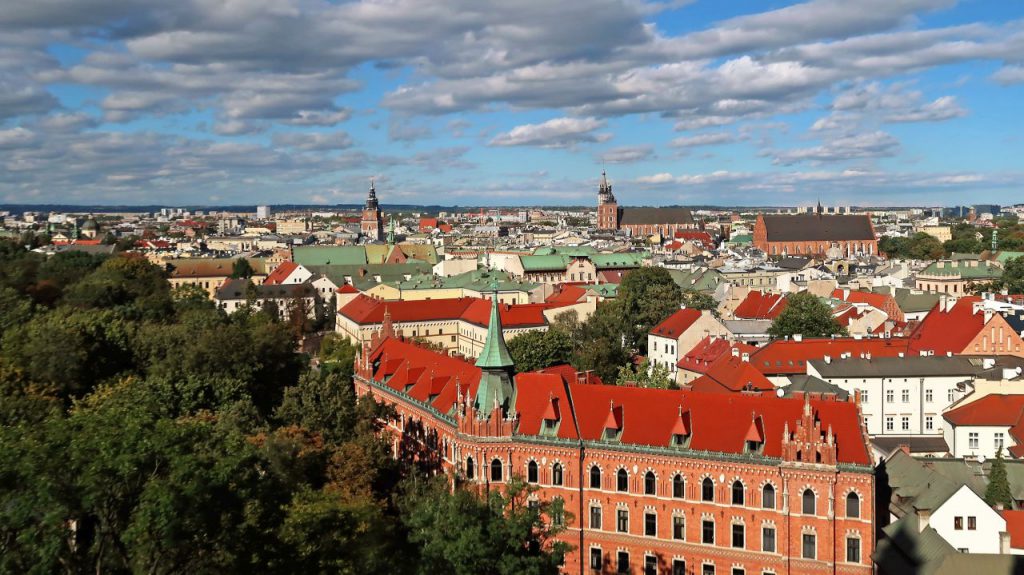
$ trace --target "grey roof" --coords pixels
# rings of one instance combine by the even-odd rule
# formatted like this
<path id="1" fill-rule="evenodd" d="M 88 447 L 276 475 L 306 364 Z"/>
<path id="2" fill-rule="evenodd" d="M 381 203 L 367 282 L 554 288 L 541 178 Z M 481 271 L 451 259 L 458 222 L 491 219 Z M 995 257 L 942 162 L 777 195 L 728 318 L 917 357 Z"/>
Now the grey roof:
<path id="1" fill-rule="evenodd" d="M 801 270 L 808 266 L 812 259 L 807 257 L 784 257 L 777 261 L 776 264 L 779 268 L 790 270 Z"/>
<path id="2" fill-rule="evenodd" d="M 869 440 L 878 450 L 884 453 L 890 453 L 902 445 L 907 445 L 912 455 L 916 453 L 949 453 L 949 448 L 947 443 L 942 435 L 914 435 L 902 436 L 882 435 L 873 437 Z"/>
<path id="3" fill-rule="evenodd" d="M 733 334 L 766 334 L 771 325 L 771 320 L 744 319 L 722 320 L 723 325 Z"/>
<path id="4" fill-rule="evenodd" d="M 920 530 L 917 514 L 909 514 L 883 528 L 883 536 L 878 539 L 876 550 L 872 556 L 881 573 L 907 575 L 916 574 L 931 575 L 947 556 L 954 554 L 960 554 L 931 527 Z"/>
<path id="5" fill-rule="evenodd" d="M 619 225 L 645 225 L 668 224 L 693 224 L 694 220 L 691 211 L 686 208 L 661 208 L 639 207 L 619 207 Z"/>
<path id="6" fill-rule="evenodd" d="M 839 401 L 847 401 L 850 393 L 837 386 L 812 375 L 802 374 L 797 375 L 792 375 L 787 378 L 791 383 L 784 388 L 785 397 L 790 397 L 797 392 L 829 394 L 834 394 Z"/>
<path id="7" fill-rule="evenodd" d="M 952 357 L 942 356 L 911 356 L 904 357 L 874 357 L 870 360 L 853 357 L 845 359 L 833 358 L 828 364 L 823 360 L 813 360 L 809 361 L 821 376 L 827 378 L 845 378 L 858 377 L 862 378 L 893 377 L 960 376 L 970 376 L 980 374 L 981 368 L 966 358 L 956 356 Z"/>
<path id="8" fill-rule="evenodd" d="M 255 291 L 256 299 L 276 299 L 312 297 L 316 295 L 316 289 L 308 283 L 271 285 L 253 284 L 248 279 L 229 279 L 216 290 L 216 299 L 221 301 L 230 300 L 246 299 L 251 284 Z"/>
<path id="9" fill-rule="evenodd" d="M 836 215 L 814 214 L 798 214 L 796 215 L 763 215 L 768 241 L 830 241 L 853 240 L 875 240 L 869 215 Z"/>

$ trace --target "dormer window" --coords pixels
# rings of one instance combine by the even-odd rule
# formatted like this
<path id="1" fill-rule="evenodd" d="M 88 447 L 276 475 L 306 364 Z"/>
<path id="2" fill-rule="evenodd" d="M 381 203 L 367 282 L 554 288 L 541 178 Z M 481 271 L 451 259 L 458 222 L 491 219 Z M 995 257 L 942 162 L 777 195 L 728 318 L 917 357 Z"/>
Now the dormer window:
<path id="1" fill-rule="evenodd" d="M 752 414 L 752 420 L 750 425 L 744 438 L 744 453 L 761 454 L 763 452 L 765 437 L 763 417 Z"/>
<path id="2" fill-rule="evenodd" d="M 558 398 L 551 395 L 542 415 L 541 435 L 552 436 L 557 435 L 560 421 L 560 411 Z"/>
<path id="3" fill-rule="evenodd" d="M 621 437 L 623 425 L 623 405 L 615 406 L 614 402 L 610 402 L 610 408 L 604 424 L 604 431 L 602 436 L 605 441 L 618 441 Z"/>
<path id="4" fill-rule="evenodd" d="M 691 434 L 691 420 L 689 410 L 684 411 L 680 404 L 678 413 L 678 417 L 671 431 L 671 445 L 678 447 L 688 447 L 690 442 Z"/>

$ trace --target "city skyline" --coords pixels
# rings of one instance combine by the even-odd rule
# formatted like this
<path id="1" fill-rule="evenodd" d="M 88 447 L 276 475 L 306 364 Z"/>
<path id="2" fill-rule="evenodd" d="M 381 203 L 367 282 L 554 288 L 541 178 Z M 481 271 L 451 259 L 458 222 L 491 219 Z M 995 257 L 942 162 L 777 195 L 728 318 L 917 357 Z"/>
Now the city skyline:
<path id="1" fill-rule="evenodd" d="M 420 3 L 406 0 L 342 3 L 294 1 L 165 3 L 58 0 L 5 6 L 0 23 L 0 203 L 137 204 L 359 204 L 375 176 L 383 205 L 594 205 L 601 170 L 607 168 L 621 205 L 837 205 L 944 205 L 1016 202 L 1024 177 L 1018 162 L 1024 142 L 1014 128 L 1024 123 L 1019 103 L 1024 92 L 1024 5 L 994 1 L 958 2 L 947 0 L 756 2 L 622 1 L 538 3 Z"/>

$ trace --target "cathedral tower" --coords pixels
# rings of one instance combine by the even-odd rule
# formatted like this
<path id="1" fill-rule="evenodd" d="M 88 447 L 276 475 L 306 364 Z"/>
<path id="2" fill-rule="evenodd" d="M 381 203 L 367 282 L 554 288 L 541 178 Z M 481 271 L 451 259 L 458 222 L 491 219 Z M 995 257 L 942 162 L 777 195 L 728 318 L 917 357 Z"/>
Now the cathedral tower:
<path id="1" fill-rule="evenodd" d="M 599 189 L 597 214 L 598 218 L 597 229 L 615 230 L 618 229 L 618 208 L 616 200 L 612 192 L 612 187 L 607 179 L 606 172 L 602 170 L 602 177 Z"/>
<path id="2" fill-rule="evenodd" d="M 362 213 L 360 226 L 361 234 L 373 241 L 381 241 L 384 237 L 383 217 L 379 207 L 375 191 L 375 185 L 371 178 L 371 184 L 367 199 Z"/>

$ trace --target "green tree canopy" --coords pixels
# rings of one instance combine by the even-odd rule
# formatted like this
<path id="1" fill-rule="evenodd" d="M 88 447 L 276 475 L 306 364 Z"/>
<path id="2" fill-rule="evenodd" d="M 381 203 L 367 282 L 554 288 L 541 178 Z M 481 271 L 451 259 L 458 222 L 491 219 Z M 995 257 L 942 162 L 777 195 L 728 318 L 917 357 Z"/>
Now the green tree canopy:
<path id="1" fill-rule="evenodd" d="M 989 474 L 989 480 L 984 497 L 986 503 L 993 506 L 997 504 L 1003 505 L 1005 509 L 1010 509 L 1013 502 L 1013 498 L 1008 479 L 1005 463 L 1001 447 L 997 452 L 996 459 L 992 462 Z"/>
<path id="2" fill-rule="evenodd" d="M 806 337 L 828 337 L 834 335 L 847 335 L 846 329 L 838 323 L 832 315 L 832 309 L 820 299 L 809 292 L 801 292 L 787 296 L 787 304 L 785 310 L 774 319 L 768 331 L 769 335 L 774 338 L 781 338 L 797 334 L 801 334 Z"/>
<path id="3" fill-rule="evenodd" d="M 247 279 L 252 277 L 255 272 L 250 262 L 245 258 L 236 258 L 234 261 L 230 278 L 235 279 Z"/>
<path id="4" fill-rule="evenodd" d="M 516 370 L 520 372 L 529 372 L 549 367 L 555 365 L 569 363 L 571 359 L 573 345 L 567 333 L 555 328 L 551 328 L 546 331 L 529 331 L 509 340 L 507 344 L 508 350 L 515 364 Z"/>
<path id="5" fill-rule="evenodd" d="M 683 299 L 682 290 L 674 281 L 666 268 L 658 267 L 642 267 L 631 271 L 623 277 L 616 300 L 618 307 L 620 328 L 626 348 L 636 350 L 642 354 L 646 354 L 647 334 L 652 328 L 677 310 Z"/>

